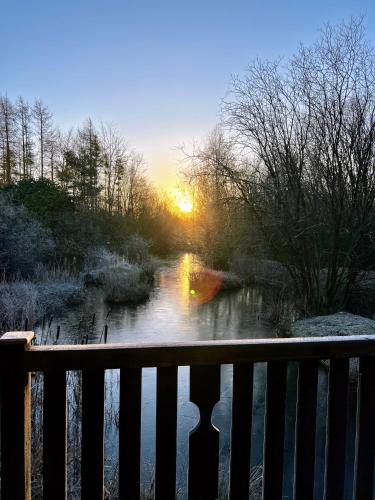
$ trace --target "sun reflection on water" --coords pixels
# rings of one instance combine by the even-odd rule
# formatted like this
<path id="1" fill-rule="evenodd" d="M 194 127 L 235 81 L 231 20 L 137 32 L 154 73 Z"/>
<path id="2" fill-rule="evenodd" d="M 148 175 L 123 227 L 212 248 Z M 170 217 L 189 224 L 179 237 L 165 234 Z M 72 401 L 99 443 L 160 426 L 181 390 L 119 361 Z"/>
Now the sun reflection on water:
<path id="1" fill-rule="evenodd" d="M 197 269 L 202 267 L 195 256 L 195 259 L 191 253 L 186 253 L 180 261 L 178 272 L 180 284 L 180 301 L 183 311 L 186 315 L 189 311 L 190 299 L 190 276 L 193 271 Z"/>
<path id="2" fill-rule="evenodd" d="M 187 252 L 181 260 L 178 268 L 179 284 L 179 293 L 180 301 L 184 314 L 189 313 L 190 306 L 196 306 L 208 302 L 216 296 L 220 289 L 222 284 L 222 273 L 205 268 L 196 256 Z"/>

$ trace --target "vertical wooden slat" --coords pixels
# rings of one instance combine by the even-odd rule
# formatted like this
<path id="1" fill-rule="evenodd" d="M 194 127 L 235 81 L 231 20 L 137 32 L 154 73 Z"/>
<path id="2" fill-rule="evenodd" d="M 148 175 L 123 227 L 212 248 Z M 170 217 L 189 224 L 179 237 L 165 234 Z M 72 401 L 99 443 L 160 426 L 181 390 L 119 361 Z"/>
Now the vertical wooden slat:
<path id="1" fill-rule="evenodd" d="M 278 361 L 273 361 L 268 363 L 267 368 L 266 410 L 265 421 L 263 480 L 263 500 L 276 500 L 282 498 L 283 473 L 283 454 L 284 444 L 285 410 L 286 387 L 287 363 Z"/>
<path id="2" fill-rule="evenodd" d="M 252 416 L 253 378 L 253 364 L 233 364 L 233 387 L 232 410 L 231 446 L 230 465 L 230 500 L 239 500 L 248 499 L 249 494 L 250 460 L 251 442 Z"/>
<path id="3" fill-rule="evenodd" d="M 82 371 L 82 429 L 81 496 L 82 500 L 103 500 L 103 479 L 104 457 L 104 370 L 87 369 Z"/>
<path id="4" fill-rule="evenodd" d="M 23 352 L 29 346 L 34 335 L 32 332 L 9 332 L 0 339 L 0 377 L 1 385 L 0 389 L 1 399 L 0 403 L 1 417 L 1 500 L 31 500 L 31 447 L 30 443 L 31 431 L 31 418 L 30 407 L 31 397 L 30 393 L 31 385 L 31 377 L 29 373 L 24 373 Z"/>
<path id="5" fill-rule="evenodd" d="M 294 500 L 312 500 L 314 496 L 315 451 L 316 424 L 318 369 L 318 361 L 301 361 L 299 364 L 296 414 L 295 453 Z"/>
<path id="6" fill-rule="evenodd" d="M 374 496 L 373 488 L 374 476 L 375 431 L 375 360 L 372 358 L 361 358 L 360 363 L 360 383 L 358 397 L 357 424 L 356 455 L 355 478 L 355 498 L 363 500 L 372 500 Z"/>
<path id="7" fill-rule="evenodd" d="M 212 500 L 218 498 L 218 474 L 219 452 L 219 431 L 211 423 L 211 417 L 213 408 L 220 398 L 220 365 L 212 366 L 190 366 L 190 400 L 197 405 L 200 411 L 200 421 L 197 427 L 190 433 L 189 440 L 189 462 L 188 485 L 188 496 L 189 500 Z"/>
<path id="8" fill-rule="evenodd" d="M 156 452 L 155 475 L 155 500 L 175 500 L 176 494 L 176 444 L 177 422 L 177 377 L 178 371 L 177 367 L 163 367 L 157 369 L 157 388 L 156 411 Z"/>
<path id="9" fill-rule="evenodd" d="M 142 386 L 142 368 L 122 368 L 120 371 L 120 413 L 119 436 L 119 496 L 120 500 L 138 500 L 140 495 L 140 464 L 141 442 L 141 408 Z"/>
<path id="10" fill-rule="evenodd" d="M 342 499 L 344 494 L 345 474 L 346 440 L 347 428 L 348 392 L 349 359 L 339 359 L 337 360 L 330 360 L 328 398 L 327 432 L 326 445 L 325 493 L 325 500 L 336 499 Z"/>
<path id="11" fill-rule="evenodd" d="M 43 414 L 43 498 L 46 500 L 53 498 L 55 500 L 65 500 L 66 496 L 66 388 L 66 371 L 52 371 L 44 373 L 44 391 Z"/>

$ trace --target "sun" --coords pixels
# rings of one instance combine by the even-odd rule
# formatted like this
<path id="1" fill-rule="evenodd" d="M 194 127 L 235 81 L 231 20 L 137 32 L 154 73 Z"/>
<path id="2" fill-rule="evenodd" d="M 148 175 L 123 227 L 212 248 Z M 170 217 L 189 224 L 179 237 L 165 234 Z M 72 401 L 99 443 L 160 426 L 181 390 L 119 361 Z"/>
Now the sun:
<path id="1" fill-rule="evenodd" d="M 176 198 L 176 202 L 178 207 L 180 211 L 186 214 L 190 214 L 192 212 L 193 208 L 193 204 L 191 199 L 189 195 L 185 193 L 179 193 L 177 197 Z"/>
<path id="2" fill-rule="evenodd" d="M 174 193 L 175 203 L 179 211 L 183 213 L 184 214 L 191 214 L 193 210 L 193 202 L 189 193 L 185 192 L 186 191 L 175 190 Z"/>

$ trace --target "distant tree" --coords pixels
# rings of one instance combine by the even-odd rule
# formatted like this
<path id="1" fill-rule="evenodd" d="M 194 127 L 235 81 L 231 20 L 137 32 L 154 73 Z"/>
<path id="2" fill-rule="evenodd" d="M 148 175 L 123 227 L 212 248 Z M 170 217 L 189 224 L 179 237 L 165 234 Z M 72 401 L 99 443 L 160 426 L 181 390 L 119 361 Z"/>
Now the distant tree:
<path id="1" fill-rule="evenodd" d="M 244 237 L 244 218 L 245 214 L 244 205 L 239 191 L 231 176 L 226 173 L 224 166 L 232 172 L 237 164 L 237 159 L 232 143 L 226 138 L 222 128 L 216 127 L 209 135 L 204 144 L 195 148 L 193 154 L 184 153 L 190 161 L 189 168 L 185 170 L 194 199 L 194 221 L 192 225 L 191 234 L 192 241 L 204 259 L 210 266 L 222 269 L 228 267 L 235 248 L 240 239 Z"/>
<path id="2" fill-rule="evenodd" d="M 149 187 L 145 177 L 145 166 L 143 156 L 133 151 L 128 158 L 126 171 L 121 184 L 121 190 L 123 203 L 122 204 L 123 213 L 127 215 L 135 221 L 138 217 L 148 203 L 149 193 Z"/>
<path id="3" fill-rule="evenodd" d="M 43 179 L 46 173 L 45 168 L 47 144 L 51 137 L 52 121 L 52 114 L 46 105 L 38 98 L 34 103 L 32 110 L 33 117 L 35 126 L 36 134 L 38 138 L 39 149 L 40 177 Z"/>
<path id="4" fill-rule="evenodd" d="M 125 176 L 125 171 L 128 158 L 128 151 L 124 140 L 112 124 L 102 124 L 100 131 L 100 142 L 102 150 L 103 160 L 103 169 L 102 173 L 104 182 L 104 204 L 108 212 L 111 214 L 119 203 L 121 195 L 122 183 Z"/>
<path id="5" fill-rule="evenodd" d="M 46 145 L 45 154 L 49 162 L 50 178 L 53 183 L 56 179 L 56 171 L 58 159 L 59 146 L 58 142 L 59 132 L 55 129 L 51 129 L 48 139 L 46 141 Z"/>
<path id="6" fill-rule="evenodd" d="M 19 97 L 16 105 L 16 109 L 20 141 L 20 175 L 24 179 L 32 176 L 32 167 L 34 162 L 33 155 L 32 128 L 31 122 L 32 118 L 30 106 L 22 97 Z"/>
<path id="7" fill-rule="evenodd" d="M 64 151 L 64 166 L 59 170 L 58 177 L 61 183 L 67 187 L 76 201 L 82 205 L 91 209 L 97 208 L 98 204 L 98 196 L 101 190 L 99 179 L 102 157 L 101 148 L 99 142 L 98 137 L 91 120 L 88 120 L 82 129 L 79 129 L 71 149 Z"/>
<path id="8" fill-rule="evenodd" d="M 11 183 L 16 165 L 17 158 L 16 151 L 16 113 L 14 107 L 7 96 L 0 96 L 0 136 L 2 173 L 2 180 L 5 185 Z"/>

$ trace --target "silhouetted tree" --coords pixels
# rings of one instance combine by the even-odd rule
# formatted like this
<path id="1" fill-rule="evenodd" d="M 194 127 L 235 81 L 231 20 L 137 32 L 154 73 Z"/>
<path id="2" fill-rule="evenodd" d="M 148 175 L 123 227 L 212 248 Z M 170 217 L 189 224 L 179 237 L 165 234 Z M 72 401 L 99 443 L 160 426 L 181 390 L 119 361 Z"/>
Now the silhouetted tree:
<path id="1" fill-rule="evenodd" d="M 20 175 L 24 179 L 32 176 L 32 167 L 34 162 L 33 157 L 32 127 L 32 118 L 30 106 L 23 97 L 19 97 L 17 101 L 16 108 L 19 133 L 20 151 Z"/>
<path id="2" fill-rule="evenodd" d="M 308 48 L 302 47 L 284 68 L 280 62 L 256 61 L 250 65 L 245 78 L 234 78 L 232 94 L 225 107 L 227 122 L 232 133 L 233 141 L 248 158 L 234 165 L 224 163 L 221 167 L 223 174 L 230 177 L 255 215 L 274 256 L 287 266 L 301 295 L 307 298 L 307 309 L 311 311 L 336 309 L 344 304 L 365 262 L 363 250 L 367 245 L 373 227 L 375 192 L 375 65 L 374 50 L 366 43 L 362 21 L 353 19 L 334 28 L 327 26 L 316 44 Z"/>
<path id="3" fill-rule="evenodd" d="M 47 145 L 51 135 L 52 123 L 52 115 L 47 106 L 39 99 L 35 100 L 32 112 L 35 125 L 36 134 L 38 138 L 39 150 L 40 173 L 40 177 L 43 179 L 45 175 L 45 165 Z"/>
<path id="4" fill-rule="evenodd" d="M 7 96 L 0 96 L 0 133 L 1 149 L 2 157 L 1 155 L 2 171 L 2 180 L 4 184 L 11 184 L 16 164 L 16 114 L 14 106 L 10 101 Z"/>

